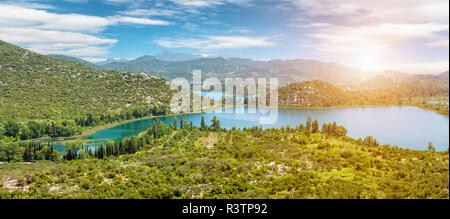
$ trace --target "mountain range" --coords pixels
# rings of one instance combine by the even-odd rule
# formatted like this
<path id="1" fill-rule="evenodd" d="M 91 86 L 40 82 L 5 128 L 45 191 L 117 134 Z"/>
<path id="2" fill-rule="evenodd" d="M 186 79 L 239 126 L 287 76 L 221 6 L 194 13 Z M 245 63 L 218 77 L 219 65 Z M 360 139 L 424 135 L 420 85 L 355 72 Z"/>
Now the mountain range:
<path id="1" fill-rule="evenodd" d="M 203 78 L 214 77 L 221 79 L 231 77 L 233 78 L 238 77 L 242 78 L 253 77 L 274 77 L 279 78 L 282 84 L 286 84 L 296 81 L 300 81 L 321 80 L 338 84 L 353 83 L 367 79 L 367 72 L 334 63 L 327 63 L 311 60 L 304 60 L 300 59 L 292 60 L 282 60 L 258 61 L 250 59 L 214 57 L 200 58 L 187 61 L 169 61 L 168 53 L 164 53 L 164 60 L 159 59 L 158 56 L 151 56 L 147 55 L 127 62 L 114 62 L 102 65 L 101 67 L 111 70 L 135 72 L 142 72 L 171 80 L 180 77 L 191 79 L 192 70 L 202 70 Z M 180 60 L 179 55 L 170 60 Z"/>
<path id="2" fill-rule="evenodd" d="M 155 58 L 163 61 L 174 62 L 192 61 L 193 60 L 204 58 L 204 56 L 200 55 L 189 54 L 185 53 L 176 53 L 168 51 L 164 51 L 166 52 L 162 52 L 155 55 Z"/>
<path id="3" fill-rule="evenodd" d="M 278 59 L 266 61 L 255 60 L 247 58 L 241 58 L 233 56 L 229 56 L 205 57 L 201 55 L 197 55 L 182 53 L 167 52 L 158 53 L 154 56 L 146 55 L 133 60 L 117 59 L 108 59 L 107 61 L 94 64 L 78 60 L 75 57 L 73 61 L 81 63 L 94 68 L 120 71 L 125 72 L 134 72 L 145 73 L 170 80 L 180 77 L 190 79 L 192 79 L 192 70 L 202 70 L 203 78 L 215 77 L 221 79 L 230 77 L 234 78 L 238 77 L 243 78 L 251 77 L 255 78 L 260 77 L 266 78 L 270 77 L 279 79 L 280 83 L 284 85 L 295 82 L 319 80 L 332 83 L 339 86 L 343 85 L 370 85 L 372 80 L 379 81 L 382 77 L 386 77 L 386 80 L 393 80 L 386 83 L 379 84 L 367 88 L 377 88 L 381 86 L 409 83 L 421 80 L 433 80 L 448 79 L 448 72 L 443 73 L 436 75 L 418 75 L 410 74 L 394 71 L 372 72 L 349 67 L 336 63 L 328 63 L 312 60 L 299 59 L 285 60 Z M 69 60 L 64 56 L 59 57 L 53 56 L 56 58 L 62 58 Z"/>
<path id="4" fill-rule="evenodd" d="M 220 78 L 229 77 L 278 77 L 284 85 L 300 82 L 320 80 L 331 84 L 345 91 L 375 89 L 392 89 L 388 92 L 400 90 L 408 96 L 448 96 L 449 79 L 449 71 L 434 75 L 413 75 L 400 72 L 388 71 L 365 74 L 366 72 L 334 63 L 327 63 L 311 60 L 282 60 L 260 61 L 235 57 L 231 58 L 216 57 L 212 58 L 203 58 L 186 61 L 165 61 L 152 56 L 145 56 L 132 60 L 117 60 L 101 65 L 88 62 L 84 60 L 68 56 L 58 55 L 45 56 L 2 41 L 0 41 L 0 119 L 4 121 L 11 118 L 20 119 L 42 119 L 53 118 L 68 119 L 83 115 L 89 112 L 119 112 L 135 106 L 151 105 L 156 106 L 167 106 L 173 92 L 169 88 L 167 79 L 182 77 L 190 78 L 192 70 L 200 69 L 204 71 L 203 78 L 216 77 Z M 372 75 L 376 75 L 367 79 L 363 78 Z"/>
<path id="5" fill-rule="evenodd" d="M 419 81 L 448 80 L 449 71 L 434 75 L 421 75 L 411 74 L 395 71 L 372 72 L 346 66 L 336 63 L 329 63 L 312 60 L 299 59 L 285 60 L 278 59 L 266 61 L 256 60 L 231 56 L 207 56 L 184 53 L 178 53 L 166 51 L 157 54 L 153 56 L 147 55 L 131 60 L 115 58 L 111 58 L 103 62 L 93 63 L 74 57 L 59 55 L 48 55 L 51 57 L 67 61 L 72 61 L 97 69 L 112 70 L 124 72 L 129 72 L 144 73 L 170 80 L 177 78 L 186 78 L 192 80 L 192 70 L 202 70 L 202 77 L 205 78 L 215 77 L 223 80 L 225 78 L 247 78 L 249 77 L 256 78 L 260 77 L 265 78 L 278 78 L 282 85 L 286 85 L 293 82 L 297 82 L 319 80 L 331 83 L 338 86 L 357 88 L 367 88 L 372 89 L 390 87 Z"/>

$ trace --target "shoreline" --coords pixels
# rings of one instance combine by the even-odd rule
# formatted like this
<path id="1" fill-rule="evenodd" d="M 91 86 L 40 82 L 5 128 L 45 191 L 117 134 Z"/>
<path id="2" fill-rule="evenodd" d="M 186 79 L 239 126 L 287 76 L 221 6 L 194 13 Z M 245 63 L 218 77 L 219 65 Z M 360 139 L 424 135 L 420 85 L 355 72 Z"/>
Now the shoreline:
<path id="1" fill-rule="evenodd" d="M 36 139 L 25 140 L 24 142 L 37 142 L 49 140 L 56 141 L 64 141 L 85 140 L 89 140 L 88 137 L 100 131 L 107 129 L 113 128 L 120 125 L 138 121 L 159 118 L 178 116 L 197 114 L 206 113 L 217 110 L 215 107 L 210 109 L 202 110 L 202 112 L 194 112 L 171 114 L 167 115 L 153 116 L 148 116 L 134 119 L 115 122 L 92 128 L 84 131 L 79 135 L 68 137 L 57 137 L 59 138 L 44 137 Z M 449 116 L 449 114 L 441 113 L 439 111 L 432 109 L 420 107 L 421 106 L 410 104 L 406 104 L 404 105 L 356 105 L 340 106 L 318 107 L 313 107 L 290 105 L 279 105 L 278 108 L 285 109 L 314 109 L 318 110 L 335 109 L 339 109 L 361 107 L 400 107 L 404 106 L 415 107 L 425 110 L 431 111 L 436 113 L 440 115 Z M 99 139 L 90 139 L 94 142 L 104 141 L 105 140 Z M 269 109 L 274 107 L 265 106 L 265 108 Z M 226 107 L 222 106 L 220 107 L 223 109 Z"/>
<path id="2" fill-rule="evenodd" d="M 120 125 L 134 122 L 144 120 L 159 118 L 178 116 L 189 115 L 194 114 L 198 114 L 214 110 L 218 110 L 214 108 L 211 109 L 207 109 L 208 111 L 199 112 L 195 112 L 181 113 L 164 115 L 156 116 L 148 116 L 140 118 L 132 119 L 128 120 L 120 121 L 99 126 L 83 131 L 82 134 L 74 136 L 68 137 L 59 137 L 55 138 L 47 137 L 43 137 L 35 139 L 24 140 L 23 142 L 38 142 L 50 140 L 51 141 L 65 141 L 86 140 L 84 141 L 90 140 L 93 142 L 97 142 L 106 141 L 103 139 L 87 139 L 87 138 L 96 133 L 103 130 L 113 128 Z"/>
<path id="3" fill-rule="evenodd" d="M 403 106 L 416 107 L 425 110 L 432 111 L 440 115 L 449 116 L 449 114 L 442 113 L 436 110 L 427 108 L 421 107 L 417 105 L 411 104 L 405 104 L 403 105 L 357 105 L 341 106 L 321 107 L 311 107 L 301 106 L 283 105 L 279 106 L 279 108 L 292 109 L 338 109 L 345 108 L 364 107 L 405 107 Z"/>

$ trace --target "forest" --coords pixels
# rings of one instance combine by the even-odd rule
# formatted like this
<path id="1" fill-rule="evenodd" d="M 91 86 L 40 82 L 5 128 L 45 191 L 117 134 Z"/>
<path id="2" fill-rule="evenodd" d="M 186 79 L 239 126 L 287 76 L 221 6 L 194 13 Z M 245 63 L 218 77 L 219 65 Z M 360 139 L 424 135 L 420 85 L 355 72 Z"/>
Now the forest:
<path id="1" fill-rule="evenodd" d="M 449 152 L 435 152 L 431 144 L 428 151 L 418 151 L 382 145 L 369 135 L 365 140 L 347 137 L 345 128 L 334 123 L 325 124 L 320 128 L 317 121 L 308 117 L 306 123 L 293 127 L 285 127 L 278 129 L 262 129 L 258 127 L 226 130 L 221 128 L 218 120 L 204 121 L 199 128 L 182 121 L 167 125 L 157 120 L 147 131 L 140 135 L 125 139 L 118 143 L 91 149 L 80 145 L 68 148 L 63 157 L 50 147 L 35 145 L 20 145 L 16 147 L 3 143 L 0 148 L 16 148 L 15 156 L 6 159 L 21 161 L 28 159 L 32 163 L 12 162 L 0 164 L 0 198 L 72 198 L 139 199 L 144 198 L 167 199 L 192 198 L 196 199 L 213 198 L 304 198 L 308 199 L 331 198 L 343 199 L 404 198 L 449 199 Z M 5 160 L 5 154 L 11 154 L 3 149 L 0 153 L 0 159 Z"/>
<path id="2" fill-rule="evenodd" d="M 319 81 L 312 81 L 293 83 L 279 89 L 279 97 L 280 105 L 284 106 L 305 107 L 331 107 L 354 106 L 377 105 L 409 105 L 416 106 L 427 109 L 433 110 L 441 114 L 449 115 L 449 106 L 444 104 L 430 104 L 426 101 L 433 97 L 446 97 L 448 102 L 449 88 L 448 80 L 439 80 L 435 81 L 420 81 L 408 83 L 388 88 L 366 89 L 345 89 L 337 87 L 327 82 Z"/>

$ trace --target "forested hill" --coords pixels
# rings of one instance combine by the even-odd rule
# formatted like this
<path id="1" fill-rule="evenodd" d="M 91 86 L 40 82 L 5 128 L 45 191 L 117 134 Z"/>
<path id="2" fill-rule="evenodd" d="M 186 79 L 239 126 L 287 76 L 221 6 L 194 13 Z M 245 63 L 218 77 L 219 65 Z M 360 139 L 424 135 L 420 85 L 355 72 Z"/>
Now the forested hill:
<path id="1" fill-rule="evenodd" d="M 67 61 L 76 62 L 87 66 L 95 69 L 104 69 L 98 65 L 95 64 L 84 60 L 82 59 L 70 56 L 63 55 L 51 54 L 47 56 L 54 58 Z"/>
<path id="2" fill-rule="evenodd" d="M 64 61 L 38 54 L 4 42 L 0 40 L 0 124 L 9 119 L 27 120 L 32 119 L 58 119 L 75 118 L 79 116 L 83 116 L 87 113 L 100 114 L 119 111 L 137 106 L 160 106 L 169 102 L 171 94 L 166 80 L 150 76 L 146 74 L 124 73 L 115 71 L 97 70 L 75 62 Z"/>
<path id="3" fill-rule="evenodd" d="M 312 81 L 296 83 L 280 88 L 279 93 L 279 97 L 281 105 L 289 105 L 311 107 L 349 106 L 352 105 L 398 105 L 403 103 L 407 100 L 415 98 L 436 97 L 448 97 L 449 93 L 449 87 L 448 80 L 423 80 L 401 85 L 396 85 L 389 88 L 350 90 L 345 90 L 337 87 L 329 83 L 320 81 Z"/>

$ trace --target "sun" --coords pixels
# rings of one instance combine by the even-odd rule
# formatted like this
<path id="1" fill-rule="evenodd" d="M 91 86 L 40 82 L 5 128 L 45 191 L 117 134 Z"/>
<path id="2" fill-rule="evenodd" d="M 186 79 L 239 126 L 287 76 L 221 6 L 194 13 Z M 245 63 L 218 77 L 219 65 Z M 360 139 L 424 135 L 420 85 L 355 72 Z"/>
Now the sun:
<path id="1" fill-rule="evenodd" d="M 378 68 L 380 63 L 379 57 L 376 53 L 368 52 L 366 53 L 362 53 L 356 56 L 355 59 L 355 66 L 367 70 L 372 70 Z"/>

